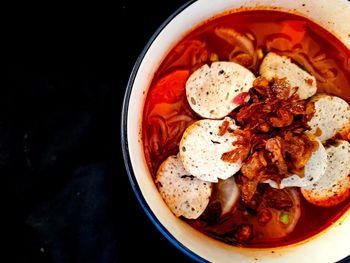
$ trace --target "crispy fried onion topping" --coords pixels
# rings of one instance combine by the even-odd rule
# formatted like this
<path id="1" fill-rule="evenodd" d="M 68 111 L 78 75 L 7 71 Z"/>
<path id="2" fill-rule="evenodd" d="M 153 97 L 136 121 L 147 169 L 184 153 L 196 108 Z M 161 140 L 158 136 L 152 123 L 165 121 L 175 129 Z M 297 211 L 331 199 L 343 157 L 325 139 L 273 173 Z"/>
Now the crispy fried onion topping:
<path id="1" fill-rule="evenodd" d="M 242 196 L 244 201 L 249 201 L 253 196 L 256 190 L 258 183 L 271 179 L 278 183 L 284 178 L 296 174 L 302 178 L 304 175 L 304 167 L 314 151 L 318 149 L 318 143 L 310 136 L 303 133 L 310 129 L 306 123 L 314 115 L 314 108 L 312 103 L 300 99 L 295 93 L 284 79 L 275 79 L 268 81 L 264 78 L 260 77 L 255 80 L 253 88 L 249 91 L 251 99 L 236 112 L 232 113 L 241 128 L 236 130 L 232 134 L 236 139 L 233 143 L 235 149 L 222 155 L 222 160 L 229 162 L 234 162 L 241 161 L 243 164 L 239 175 L 242 182 Z M 220 134 L 224 134 L 228 130 L 224 128 L 220 130 Z"/>

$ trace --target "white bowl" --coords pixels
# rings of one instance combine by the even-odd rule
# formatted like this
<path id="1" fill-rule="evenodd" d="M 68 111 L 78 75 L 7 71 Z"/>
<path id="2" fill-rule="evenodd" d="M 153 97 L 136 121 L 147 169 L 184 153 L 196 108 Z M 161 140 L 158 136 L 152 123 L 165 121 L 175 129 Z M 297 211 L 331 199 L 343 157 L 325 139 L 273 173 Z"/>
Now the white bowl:
<path id="1" fill-rule="evenodd" d="M 215 240 L 197 231 L 181 220 L 174 216 L 163 201 L 148 170 L 144 156 L 141 138 L 141 126 L 143 107 L 148 88 L 154 73 L 167 53 L 179 40 L 187 32 L 201 22 L 213 16 L 229 10 L 243 7 L 265 9 L 275 7 L 279 10 L 298 14 L 308 18 L 325 28 L 340 40 L 350 49 L 350 2 L 342 0 L 216 0 L 199 0 L 190 2 L 179 9 L 160 26 L 146 46 L 136 63 L 131 75 L 127 88 L 124 101 L 122 116 L 122 132 L 121 137 L 125 162 L 131 184 L 143 208 L 151 220 L 169 241 L 190 257 L 199 261 L 226 262 L 335 262 L 350 256 L 350 211 L 348 211 L 336 222 L 332 226 L 306 241 L 293 245 L 271 249 L 264 249 L 238 248 Z"/>

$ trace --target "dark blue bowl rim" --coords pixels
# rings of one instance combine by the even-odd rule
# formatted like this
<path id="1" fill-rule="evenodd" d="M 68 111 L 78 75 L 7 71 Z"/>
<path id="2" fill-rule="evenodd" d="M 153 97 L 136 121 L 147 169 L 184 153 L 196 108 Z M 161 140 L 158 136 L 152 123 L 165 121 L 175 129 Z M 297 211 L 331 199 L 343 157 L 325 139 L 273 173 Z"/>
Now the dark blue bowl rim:
<path id="1" fill-rule="evenodd" d="M 136 196 L 138 201 L 148 217 L 155 226 L 168 241 L 183 253 L 190 258 L 195 261 L 200 262 L 209 262 L 186 247 L 182 244 L 161 224 L 152 211 L 145 200 L 137 183 L 136 179 L 131 163 L 129 152 L 127 136 L 127 122 L 128 110 L 129 102 L 133 84 L 139 68 L 141 64 L 143 59 L 150 47 L 161 32 L 176 16 L 189 6 L 198 0 L 189 0 L 188 2 L 181 6 L 165 20 L 155 32 L 152 36 L 139 56 L 136 61 L 133 68 L 128 81 L 123 101 L 121 115 L 121 143 L 123 156 L 126 169 L 132 188 Z M 336 263 L 345 263 L 350 262 L 350 255 L 345 258 Z"/>
<path id="2" fill-rule="evenodd" d="M 171 15 L 165 20 L 152 36 L 139 56 L 132 70 L 126 89 L 123 102 L 121 116 L 121 143 L 124 162 L 131 185 L 134 192 L 137 198 L 143 209 L 151 221 L 155 226 L 168 241 L 187 256 L 193 260 L 199 262 L 209 262 L 204 259 L 186 247 L 182 244 L 161 224 L 152 211 L 145 200 L 137 183 L 136 179 L 131 163 L 129 152 L 127 134 L 127 122 L 128 110 L 129 102 L 133 84 L 139 68 L 144 57 L 150 47 L 162 30 L 180 13 L 185 9 L 197 0 L 191 0 L 186 3 L 180 7 Z"/>

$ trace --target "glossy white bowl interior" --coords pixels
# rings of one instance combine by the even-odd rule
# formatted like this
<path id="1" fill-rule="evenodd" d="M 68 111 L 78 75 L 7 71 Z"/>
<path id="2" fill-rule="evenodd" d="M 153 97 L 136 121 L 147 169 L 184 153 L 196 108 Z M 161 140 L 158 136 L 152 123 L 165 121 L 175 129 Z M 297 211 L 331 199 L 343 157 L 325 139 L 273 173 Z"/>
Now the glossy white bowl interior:
<path id="1" fill-rule="evenodd" d="M 138 191 L 144 200 L 143 206 L 147 213 L 158 219 L 157 227 L 162 230 L 166 229 L 168 238 L 173 239 L 173 243 L 180 243 L 190 251 L 202 258 L 212 262 L 335 262 L 350 255 L 350 220 L 349 211 L 335 224 L 317 236 L 303 243 L 286 247 L 271 249 L 247 249 L 230 246 L 201 234 L 173 215 L 163 201 L 157 190 L 146 165 L 141 142 L 141 120 L 144 102 L 148 87 L 155 71 L 169 50 L 180 40 L 182 36 L 195 26 L 207 19 L 222 12 L 242 7 L 247 8 L 277 7 L 281 10 L 302 15 L 312 20 L 325 28 L 337 37 L 350 49 L 350 2 L 343 0 L 227 0 L 199 0 L 189 5 L 164 25 L 141 56 L 134 70 L 135 75 L 130 79 L 129 85 L 131 89 L 130 97 L 126 96 L 124 120 L 127 124 L 126 135 L 127 143 L 125 148 L 129 158 L 132 169 L 131 173 L 133 177 L 132 183 L 137 184 Z"/>

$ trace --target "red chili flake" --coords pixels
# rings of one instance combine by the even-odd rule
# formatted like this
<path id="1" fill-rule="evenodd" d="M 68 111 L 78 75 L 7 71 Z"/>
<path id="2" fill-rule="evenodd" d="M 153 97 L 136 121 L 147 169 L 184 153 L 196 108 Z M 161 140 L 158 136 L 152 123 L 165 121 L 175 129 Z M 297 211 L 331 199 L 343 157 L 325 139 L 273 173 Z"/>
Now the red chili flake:
<path id="1" fill-rule="evenodd" d="M 246 102 L 246 100 L 249 94 L 248 92 L 243 92 L 239 94 L 234 98 L 233 98 L 232 102 L 238 105 L 240 105 Z"/>
<path id="2" fill-rule="evenodd" d="M 305 79 L 305 81 L 310 87 L 313 83 L 313 79 Z"/>

